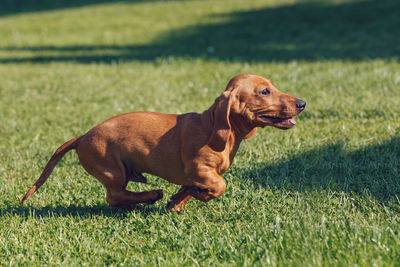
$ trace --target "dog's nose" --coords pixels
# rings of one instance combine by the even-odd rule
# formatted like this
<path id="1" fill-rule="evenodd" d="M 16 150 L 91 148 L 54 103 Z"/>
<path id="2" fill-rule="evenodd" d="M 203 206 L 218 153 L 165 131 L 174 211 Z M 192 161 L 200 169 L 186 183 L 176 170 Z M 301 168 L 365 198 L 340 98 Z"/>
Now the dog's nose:
<path id="1" fill-rule="evenodd" d="M 302 111 L 305 107 L 306 106 L 306 102 L 300 99 L 299 98 L 296 102 L 296 107 L 300 110 Z"/>

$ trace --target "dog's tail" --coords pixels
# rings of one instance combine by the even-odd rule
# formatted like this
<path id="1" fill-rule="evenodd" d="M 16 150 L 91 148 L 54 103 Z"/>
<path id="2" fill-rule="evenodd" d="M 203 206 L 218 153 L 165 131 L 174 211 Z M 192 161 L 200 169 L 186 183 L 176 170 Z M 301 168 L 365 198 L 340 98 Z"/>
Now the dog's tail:
<path id="1" fill-rule="evenodd" d="M 68 141 L 58 148 L 49 161 L 45 167 L 41 175 L 35 183 L 28 191 L 23 198 L 21 202 L 22 203 L 30 197 L 37 190 L 42 186 L 49 176 L 53 170 L 55 166 L 68 151 L 76 148 L 78 144 L 77 140 L 81 137 L 77 137 Z"/>

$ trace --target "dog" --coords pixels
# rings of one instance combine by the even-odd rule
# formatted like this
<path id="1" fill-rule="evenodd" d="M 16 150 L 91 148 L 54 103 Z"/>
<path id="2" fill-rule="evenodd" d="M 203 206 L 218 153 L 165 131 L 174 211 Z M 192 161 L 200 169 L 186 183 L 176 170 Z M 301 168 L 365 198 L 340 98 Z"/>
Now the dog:
<path id="1" fill-rule="evenodd" d="M 38 179 L 22 199 L 22 203 L 30 197 L 45 182 L 60 159 L 70 150 L 75 149 L 81 164 L 86 171 L 98 179 L 106 187 L 106 200 L 109 205 L 123 208 L 129 210 L 137 203 L 153 203 L 163 197 L 162 189 L 143 192 L 132 192 L 125 189 L 129 181 L 147 183 L 143 173 L 153 174 L 181 187 L 177 193 L 172 196 L 167 206 L 167 211 L 182 212 L 184 206 L 192 197 L 204 202 L 217 198 L 225 192 L 226 184 L 221 176 L 231 165 L 241 142 L 255 135 L 258 127 L 272 126 L 281 129 L 291 129 L 297 122 L 292 118 L 304 110 L 307 102 L 279 91 L 269 80 L 254 74 L 240 74 L 230 80 L 225 90 L 215 101 L 211 107 L 202 113 L 168 114 L 149 112 L 135 112 L 118 115 L 99 124 L 83 135 L 69 140 L 56 150 Z"/>

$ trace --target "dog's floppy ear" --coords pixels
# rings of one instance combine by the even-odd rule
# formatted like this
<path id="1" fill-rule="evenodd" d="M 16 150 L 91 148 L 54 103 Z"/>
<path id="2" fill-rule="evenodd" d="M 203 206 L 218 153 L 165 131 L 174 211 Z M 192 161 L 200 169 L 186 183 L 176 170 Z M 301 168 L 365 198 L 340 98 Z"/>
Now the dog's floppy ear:
<path id="1" fill-rule="evenodd" d="M 212 133 L 210 139 L 208 143 L 209 147 L 218 152 L 220 152 L 224 150 L 230 134 L 231 129 L 231 125 L 229 119 L 231 105 L 234 100 L 235 96 L 234 92 L 230 91 L 226 91 L 222 94 L 216 99 L 212 109 L 211 108 L 212 124 L 212 128 L 213 126 Z"/>

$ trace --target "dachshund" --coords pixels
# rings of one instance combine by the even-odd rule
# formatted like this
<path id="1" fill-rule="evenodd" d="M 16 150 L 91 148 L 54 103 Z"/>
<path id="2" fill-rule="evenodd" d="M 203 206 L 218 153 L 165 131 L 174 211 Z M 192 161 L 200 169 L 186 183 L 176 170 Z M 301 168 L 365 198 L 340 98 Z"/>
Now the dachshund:
<path id="1" fill-rule="evenodd" d="M 123 208 L 129 210 L 137 203 L 153 203 L 163 197 L 162 189 L 142 192 L 130 192 L 126 188 L 129 181 L 147 183 L 143 173 L 153 174 L 181 187 L 177 193 L 172 196 L 167 206 L 167 211 L 182 212 L 185 204 L 193 197 L 200 201 L 207 202 L 222 195 L 225 191 L 227 185 L 221 175 L 230 167 L 241 142 L 255 135 L 258 127 L 272 126 L 281 129 L 291 129 L 296 123 L 293 118 L 305 108 L 307 102 L 279 91 L 269 80 L 254 74 L 240 74 L 230 80 L 225 90 L 215 101 L 211 107 L 202 113 L 166 114 L 151 112 L 134 112 L 118 115 L 99 124 L 83 135 L 69 140 L 56 150 L 38 179 L 22 199 L 22 203 L 30 197 L 47 179 L 56 165 L 66 152 L 75 148 L 81 164 L 86 171 L 98 179 L 106 187 L 106 200 L 109 205 Z"/>

